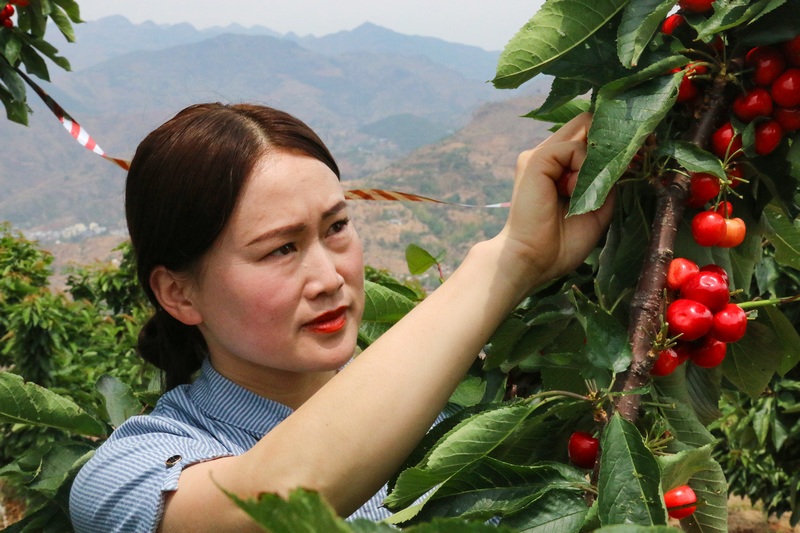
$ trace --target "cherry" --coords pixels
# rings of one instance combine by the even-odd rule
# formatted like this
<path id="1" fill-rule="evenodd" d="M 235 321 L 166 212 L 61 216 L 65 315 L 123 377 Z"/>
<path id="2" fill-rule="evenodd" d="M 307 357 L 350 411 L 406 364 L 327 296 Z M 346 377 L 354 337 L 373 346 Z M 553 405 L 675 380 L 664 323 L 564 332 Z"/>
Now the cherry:
<path id="1" fill-rule="evenodd" d="M 741 218 L 729 218 L 725 220 L 726 227 L 725 234 L 721 240 L 715 244 L 718 246 L 725 248 L 732 248 L 738 246 L 743 242 L 746 235 L 746 226 L 744 222 Z"/>
<path id="2" fill-rule="evenodd" d="M 686 279 L 699 271 L 698 265 L 689 259 L 679 257 L 673 259 L 668 266 L 667 277 L 667 287 L 672 290 L 676 291 L 680 289 Z"/>
<path id="3" fill-rule="evenodd" d="M 738 341 L 744 336 L 747 326 L 747 316 L 744 310 L 740 306 L 730 303 L 714 314 L 710 331 L 710 335 L 719 341 L 728 343 Z"/>
<path id="4" fill-rule="evenodd" d="M 678 4 L 681 8 L 687 12 L 694 13 L 705 13 L 711 10 L 714 0 L 679 0 Z"/>
<path id="5" fill-rule="evenodd" d="M 783 138 L 784 134 L 783 130 L 778 122 L 774 120 L 770 120 L 758 124 L 755 128 L 754 137 L 755 135 L 754 146 L 755 152 L 759 155 L 766 155 L 770 153 L 779 146 Z M 797 89 L 800 91 L 800 84 Z"/>
<path id="6" fill-rule="evenodd" d="M 756 85 L 764 86 L 768 86 L 786 69 L 786 61 L 782 52 L 777 48 L 773 46 L 760 46 L 752 49 L 748 52 L 745 58 L 746 65 L 754 69 L 751 78 Z"/>
<path id="7" fill-rule="evenodd" d="M 750 91 L 739 96 L 733 101 L 732 110 L 737 117 L 746 122 L 750 122 L 758 117 L 765 116 L 770 116 L 773 110 L 773 101 L 769 91 L 762 87 L 755 87 Z"/>
<path id="8" fill-rule="evenodd" d="M 784 107 L 792 107 L 800 105 L 800 68 L 788 68 L 774 80 L 770 89 L 773 101 L 777 104 Z"/>
<path id="9" fill-rule="evenodd" d="M 708 264 L 703 266 L 698 270 L 705 272 L 713 272 L 718 274 L 724 281 L 727 286 L 729 284 L 729 280 L 727 272 L 722 267 L 715 264 Z"/>
<path id="10" fill-rule="evenodd" d="M 667 491 L 664 495 L 664 502 L 670 517 L 676 519 L 682 519 L 694 513 L 696 509 L 696 503 L 697 499 L 693 490 L 687 485 L 682 485 Z"/>
<path id="11" fill-rule="evenodd" d="M 672 36 L 675 30 L 679 27 L 685 23 L 685 18 L 681 15 L 676 13 L 666 17 L 662 23 L 661 32 L 665 35 Z"/>
<path id="12" fill-rule="evenodd" d="M 692 345 L 690 356 L 693 363 L 698 366 L 704 368 L 713 368 L 722 363 L 726 355 L 727 343 L 720 341 L 709 335 L 706 335 L 697 342 Z"/>
<path id="13" fill-rule="evenodd" d="M 742 144 L 741 134 L 736 133 L 731 122 L 727 122 L 713 132 L 711 140 L 712 152 L 721 159 L 731 158 L 741 154 Z"/>
<path id="14" fill-rule="evenodd" d="M 782 50 L 788 64 L 796 67 L 800 67 L 800 34 L 790 40 L 786 41 L 782 45 Z"/>
<path id="15" fill-rule="evenodd" d="M 9 18 L 2 18 L 2 25 L 7 28 L 12 28 L 13 26 L 13 21 Z"/>
<path id="16" fill-rule="evenodd" d="M 686 73 L 680 83 L 676 103 L 685 103 L 694 100 L 700 93 L 700 89 L 690 77 Z M 674 72 L 681 70 L 677 69 Z"/>
<path id="17" fill-rule="evenodd" d="M 728 285 L 725 279 L 718 273 L 706 270 L 690 276 L 683 284 L 680 291 L 681 298 L 692 300 L 700 303 L 704 305 L 713 313 L 720 311 L 729 303 L 730 293 Z"/>
<path id="18" fill-rule="evenodd" d="M 593 437 L 591 433 L 583 431 L 578 431 L 571 434 L 568 444 L 568 455 L 571 462 L 577 466 L 583 468 L 593 468 L 596 461 L 599 448 L 599 439 Z"/>
<path id="19" fill-rule="evenodd" d="M 651 370 L 651 375 L 661 377 L 671 374 L 683 361 L 674 348 L 667 348 L 660 351 L 656 360 Z"/>
<path id="20" fill-rule="evenodd" d="M 772 117 L 782 128 L 786 132 L 792 132 L 800 130 L 800 106 L 792 107 L 775 106 L 773 110 Z"/>
<path id="21" fill-rule="evenodd" d="M 13 5 L 9 3 L 3 8 L 2 12 L 2 16 L 5 18 L 10 18 L 15 12 Z"/>
<path id="22" fill-rule="evenodd" d="M 669 304 L 666 314 L 666 319 L 668 323 L 668 329 L 670 336 L 676 336 L 680 335 L 682 340 L 694 340 L 704 336 L 710 328 L 713 317 L 712 313 L 703 303 L 688 299 L 682 298 L 675 300 Z"/>
<path id="23" fill-rule="evenodd" d="M 710 200 L 716 197 L 720 192 L 720 180 L 716 176 L 706 173 L 699 172 L 691 174 L 689 186 L 689 197 L 687 205 L 697 208 L 701 207 Z"/>
<path id="24" fill-rule="evenodd" d="M 691 231 L 695 241 L 702 246 L 714 246 L 726 235 L 726 219 L 718 213 L 713 211 L 702 211 L 693 217 L 691 224 Z"/>
<path id="25" fill-rule="evenodd" d="M 721 201 L 713 210 L 718 213 L 724 217 L 730 217 L 733 212 L 733 207 L 730 201 Z"/>

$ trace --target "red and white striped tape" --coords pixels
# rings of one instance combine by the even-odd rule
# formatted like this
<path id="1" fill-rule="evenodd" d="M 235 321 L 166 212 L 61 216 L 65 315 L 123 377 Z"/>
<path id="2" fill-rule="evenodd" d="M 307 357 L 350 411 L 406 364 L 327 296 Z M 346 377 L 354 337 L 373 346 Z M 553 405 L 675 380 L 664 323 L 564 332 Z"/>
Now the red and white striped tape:
<path id="1" fill-rule="evenodd" d="M 130 167 L 130 161 L 109 156 L 105 152 L 95 141 L 88 132 L 36 83 L 22 71 L 16 69 L 18 73 L 39 96 L 58 119 L 73 138 L 80 144 L 94 153 L 112 162 L 127 172 Z M 468 207 L 496 208 L 509 206 L 511 202 L 506 202 L 484 205 L 476 205 L 447 202 L 423 196 L 402 192 L 377 189 L 352 189 L 345 192 L 345 198 L 349 200 L 394 201 L 402 201 L 435 203 Z"/>

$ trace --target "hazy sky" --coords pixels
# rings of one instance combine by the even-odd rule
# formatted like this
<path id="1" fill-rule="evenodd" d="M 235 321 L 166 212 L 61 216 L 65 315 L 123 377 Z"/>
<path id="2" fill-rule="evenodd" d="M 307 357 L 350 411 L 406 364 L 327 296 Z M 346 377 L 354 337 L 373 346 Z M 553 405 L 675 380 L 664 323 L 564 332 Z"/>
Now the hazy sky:
<path id="1" fill-rule="evenodd" d="M 312 34 L 318 36 L 352 29 L 365 22 L 370 22 L 404 34 L 436 37 L 456 43 L 475 45 L 490 50 L 501 50 L 507 42 L 541 6 L 545 0 L 345 0 L 335 1 L 291 0 L 231 0 L 224 2 L 216 0 L 78 0 L 82 18 L 89 21 L 116 14 L 123 15 L 135 24 L 148 20 L 158 23 L 173 23 L 187 22 L 198 28 L 227 25 L 235 22 L 247 27 L 257 25 L 264 26 L 281 33 L 294 32 L 300 35 Z"/>

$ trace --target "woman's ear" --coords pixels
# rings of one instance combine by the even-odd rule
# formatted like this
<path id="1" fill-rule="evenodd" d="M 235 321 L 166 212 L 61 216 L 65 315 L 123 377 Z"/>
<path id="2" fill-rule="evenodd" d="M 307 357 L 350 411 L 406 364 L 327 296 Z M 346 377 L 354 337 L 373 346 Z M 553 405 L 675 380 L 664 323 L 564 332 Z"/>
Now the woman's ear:
<path id="1" fill-rule="evenodd" d="M 177 275 L 162 265 L 158 265 L 151 272 L 149 278 L 150 285 L 161 307 L 177 320 L 187 325 L 199 325 L 202 321 L 202 316 L 190 297 L 191 282 L 188 278 Z"/>

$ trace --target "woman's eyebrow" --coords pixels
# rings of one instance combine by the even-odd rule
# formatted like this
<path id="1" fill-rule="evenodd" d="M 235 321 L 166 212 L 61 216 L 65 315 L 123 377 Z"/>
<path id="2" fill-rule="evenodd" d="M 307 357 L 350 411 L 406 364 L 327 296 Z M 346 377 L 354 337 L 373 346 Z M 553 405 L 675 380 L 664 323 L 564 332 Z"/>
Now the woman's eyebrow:
<path id="1" fill-rule="evenodd" d="M 244 246 L 248 247 L 263 241 L 278 237 L 284 237 L 297 234 L 305 230 L 308 224 L 303 223 L 297 223 L 265 231 L 254 238 Z M 334 216 L 346 208 L 346 201 L 340 200 L 330 208 L 323 212 L 321 219 L 324 220 Z"/>

